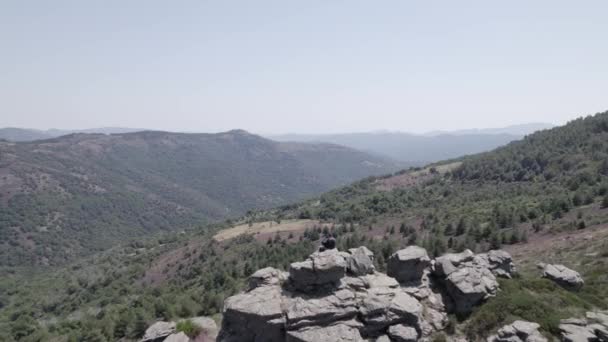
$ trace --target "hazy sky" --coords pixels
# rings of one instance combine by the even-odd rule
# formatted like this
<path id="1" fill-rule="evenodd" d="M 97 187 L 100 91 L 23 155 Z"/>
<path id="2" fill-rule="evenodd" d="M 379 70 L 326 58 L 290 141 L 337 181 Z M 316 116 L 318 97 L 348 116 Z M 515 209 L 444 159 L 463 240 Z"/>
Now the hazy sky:
<path id="1" fill-rule="evenodd" d="M 577 116 L 608 110 L 608 1 L 377 1 L 299 0 L 255 1 L 51 0 L 5 0 L 0 2 L 0 126 L 71 129 L 104 126 L 124 126 L 181 131 L 216 131 L 241 128 L 260 133 L 363 131 L 385 129 L 417 132 L 499 126 L 528 122 L 563 123 Z"/>

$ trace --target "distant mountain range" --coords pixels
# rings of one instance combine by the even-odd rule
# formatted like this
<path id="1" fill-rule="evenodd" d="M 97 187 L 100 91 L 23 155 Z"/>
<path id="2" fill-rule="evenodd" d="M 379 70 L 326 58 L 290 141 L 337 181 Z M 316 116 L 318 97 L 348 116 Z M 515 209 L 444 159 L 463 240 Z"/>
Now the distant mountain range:
<path id="1" fill-rule="evenodd" d="M 57 264 L 82 255 L 105 249 L 120 241 L 161 231 L 176 231 L 208 222 L 242 215 L 249 209 L 273 207 L 309 197 L 367 176 L 391 173 L 400 167 L 394 162 L 346 147 L 328 144 L 279 143 L 240 130 L 215 134 L 192 134 L 157 132 L 124 133 L 111 135 L 97 134 L 73 134 L 40 141 L 14 143 L 0 141 L 0 253 L 0 265 Z"/>
<path id="2" fill-rule="evenodd" d="M 48 139 L 70 134 L 79 133 L 92 133 L 111 134 L 130 133 L 145 130 L 143 129 L 126 128 L 116 127 L 107 127 L 77 130 L 68 130 L 58 129 L 40 130 L 24 128 L 6 127 L 4 128 L 0 128 L 0 139 L 16 142 L 32 141 Z"/>
<path id="3" fill-rule="evenodd" d="M 411 164 L 423 164 L 491 150 L 515 140 L 520 139 L 526 135 L 536 131 L 551 128 L 552 124 L 532 123 L 501 128 L 475 129 L 446 132 L 447 131 L 436 131 L 423 134 L 416 134 L 401 132 L 392 132 L 388 131 L 338 134 L 292 134 L 269 136 L 269 138 L 279 141 L 318 142 L 333 143 L 380 155 Z"/>
<path id="4" fill-rule="evenodd" d="M 399 161 L 404 166 L 422 165 L 433 162 L 491 150 L 523 137 L 533 132 L 553 127 L 553 125 L 546 123 L 530 123 L 499 128 L 471 129 L 452 131 L 434 131 L 422 134 L 415 134 L 404 132 L 381 131 L 373 132 L 333 134 L 297 134 L 269 135 L 268 138 L 283 142 L 305 142 L 338 144 Z M 79 133 L 121 134 L 143 131 L 146 129 L 114 127 L 107 127 L 77 130 L 67 130 L 57 129 L 41 130 L 8 127 L 0 129 L 0 140 L 19 142 L 42 140 L 54 138 L 65 135 Z"/>

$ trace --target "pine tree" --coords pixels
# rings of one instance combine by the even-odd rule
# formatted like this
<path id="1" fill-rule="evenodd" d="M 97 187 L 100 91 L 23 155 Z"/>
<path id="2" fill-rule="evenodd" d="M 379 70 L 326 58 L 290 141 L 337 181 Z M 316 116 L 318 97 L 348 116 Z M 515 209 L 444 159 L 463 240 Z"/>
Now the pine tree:
<path id="1" fill-rule="evenodd" d="M 500 249 L 502 245 L 502 240 L 500 236 L 497 232 L 496 232 L 492 234 L 490 241 L 490 245 L 491 249 Z"/>
<path id="2" fill-rule="evenodd" d="M 608 195 L 607 195 L 603 198 L 601 206 L 603 208 L 608 208 Z"/>
<path id="3" fill-rule="evenodd" d="M 402 235 L 406 233 L 406 227 L 405 223 L 401 223 L 399 231 Z"/>
<path id="4" fill-rule="evenodd" d="M 448 223 L 448 225 L 446 226 L 444 234 L 448 236 L 451 236 L 454 232 L 454 228 L 452 224 L 453 223 Z"/>
<path id="5" fill-rule="evenodd" d="M 415 231 L 409 235 L 408 244 L 411 245 L 416 245 L 417 243 L 418 237 L 416 232 Z"/>
<path id="6" fill-rule="evenodd" d="M 466 233 L 467 227 L 466 221 L 465 221 L 464 217 L 461 217 L 457 226 L 456 231 L 456 236 L 460 236 Z"/>

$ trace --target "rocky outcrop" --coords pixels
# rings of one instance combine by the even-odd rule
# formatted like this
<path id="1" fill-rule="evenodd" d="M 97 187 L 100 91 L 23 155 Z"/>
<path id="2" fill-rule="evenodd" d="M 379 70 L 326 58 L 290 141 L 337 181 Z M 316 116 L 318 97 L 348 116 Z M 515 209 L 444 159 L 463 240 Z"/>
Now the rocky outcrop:
<path id="1" fill-rule="evenodd" d="M 209 340 L 210 341 L 215 341 L 219 331 L 218 327 L 215 321 L 208 317 L 204 317 L 203 316 L 199 317 L 189 318 L 188 320 L 198 327 L 202 330 L 200 334 L 204 337 L 203 341 Z"/>
<path id="2" fill-rule="evenodd" d="M 262 286 L 275 285 L 279 285 L 288 278 L 288 275 L 281 271 L 271 267 L 266 267 L 268 268 L 261 269 L 257 271 L 252 275 L 249 278 L 248 282 L 249 290 Z"/>
<path id="3" fill-rule="evenodd" d="M 182 332 L 176 332 L 177 323 L 173 322 L 164 322 L 160 321 L 153 324 L 147 329 L 143 338 L 139 341 L 144 342 L 188 342 L 192 340 L 187 335 Z M 193 341 L 215 341 L 218 333 L 218 329 L 217 325 L 213 319 L 206 317 L 193 317 L 186 320 L 190 322 L 201 329 L 201 332 L 195 338 Z M 185 319 L 178 322 L 186 321 Z"/>
<path id="4" fill-rule="evenodd" d="M 347 320 L 355 317 L 358 311 L 355 293 L 347 289 L 343 288 L 323 296 L 296 295 L 291 298 L 284 300 L 286 321 L 286 327 L 290 330 L 292 330 L 304 327 L 321 325 L 334 322 L 341 320 Z"/>
<path id="5" fill-rule="evenodd" d="M 173 334 L 167 337 L 163 342 L 188 342 L 191 340 L 190 339 L 185 333 L 181 332 L 178 333 L 174 334 Z"/>
<path id="6" fill-rule="evenodd" d="M 391 340 L 397 342 L 414 342 L 418 340 L 419 334 L 416 329 L 410 326 L 403 325 L 402 324 L 391 326 L 388 330 L 388 334 Z"/>
<path id="7" fill-rule="evenodd" d="M 289 277 L 294 287 L 298 290 L 306 292 L 313 292 L 323 287 L 332 287 L 338 284 L 345 275 L 346 269 L 346 259 L 335 249 L 331 249 L 320 252 L 316 252 L 310 255 L 308 259 L 302 262 L 298 262 L 291 264 L 289 271 Z"/>
<path id="8" fill-rule="evenodd" d="M 477 262 L 480 264 L 482 263 L 486 263 L 488 268 L 493 272 L 496 276 L 506 278 L 510 278 L 516 271 L 511 255 L 505 251 L 499 250 L 492 250 L 487 253 L 481 254 L 476 255 Z"/>
<path id="9" fill-rule="evenodd" d="M 581 319 L 567 319 L 561 321 L 559 327 L 563 342 L 576 342 L 599 341 L 605 342 L 608 341 L 608 311 L 596 311 L 594 312 L 587 312 L 585 318 Z"/>
<path id="10" fill-rule="evenodd" d="M 428 255 L 426 249 L 416 246 L 410 246 L 391 255 L 387 262 L 387 275 L 393 277 L 402 283 L 419 282 L 421 279 L 425 270 L 429 268 L 431 260 Z"/>
<path id="11" fill-rule="evenodd" d="M 499 286 L 495 276 L 489 264 L 487 255 L 480 256 L 476 256 L 469 250 L 465 250 L 464 252 L 447 254 L 440 257 L 435 260 L 435 267 L 434 274 L 444 285 L 453 305 L 453 311 L 461 314 L 470 312 L 474 307 L 490 297 L 495 296 Z"/>
<path id="12" fill-rule="evenodd" d="M 141 342 L 158 342 L 163 341 L 169 336 L 176 332 L 176 322 L 166 322 L 160 321 L 151 325 L 145 332 Z"/>
<path id="13" fill-rule="evenodd" d="M 578 290 L 584 285 L 584 281 L 579 273 L 563 265 L 555 264 L 557 265 L 540 263 L 539 262 L 538 266 L 542 271 L 542 276 L 554 282 L 560 286 L 566 289 L 571 290 Z"/>
<path id="14" fill-rule="evenodd" d="M 348 254 L 344 257 L 347 263 L 347 270 L 349 274 L 357 276 L 361 276 L 374 273 L 375 269 L 373 262 L 374 255 L 370 250 L 363 246 L 358 248 L 350 249 Z"/>
<path id="15" fill-rule="evenodd" d="M 280 286 L 276 285 L 258 287 L 246 293 L 239 294 L 228 298 L 224 304 L 223 321 L 222 330 L 220 333 L 220 340 L 228 342 L 237 341 L 280 341 L 285 333 L 285 325 L 286 321 L 283 309 L 283 292 Z M 244 340 L 242 336 L 249 336 Z"/>
<path id="16" fill-rule="evenodd" d="M 536 323 L 524 321 L 516 321 L 511 324 L 505 326 L 498 330 L 497 335 L 490 336 L 487 340 L 487 342 L 545 342 L 549 341 L 539 332 L 540 325 Z"/>
<path id="17" fill-rule="evenodd" d="M 315 341 L 407 341 L 428 340 L 434 332 L 444 329 L 447 323 L 447 311 L 455 308 L 465 311 L 495 293 L 498 288 L 493 271 L 510 275 L 512 271 L 509 254 L 475 255 L 469 251 L 462 254 L 447 255 L 432 262 L 423 248 L 409 247 L 396 253 L 390 259 L 390 273 L 393 277 L 375 271 L 373 267 L 373 253 L 363 246 L 346 253 L 331 249 L 313 253 L 306 261 L 293 263 L 290 267 L 289 275 L 274 269 L 263 269 L 253 274 L 247 291 L 227 299 L 225 303 L 223 324 L 217 340 L 222 342 L 241 341 L 246 342 Z"/>
<path id="18" fill-rule="evenodd" d="M 294 331 L 288 331 L 285 340 L 289 342 L 305 342 L 328 341 L 357 342 L 361 342 L 365 341 L 360 333 L 361 323 L 355 320 L 350 320 L 348 321 L 343 321 L 334 323 L 324 326 L 316 326 Z"/>
<path id="19" fill-rule="evenodd" d="M 365 331 L 367 335 L 377 335 L 385 330 L 391 325 L 403 323 L 420 331 L 421 329 L 420 324 L 423 307 L 417 299 L 411 296 L 401 289 L 381 288 L 373 288 L 366 292 L 359 309 L 361 319 L 365 324 Z"/>

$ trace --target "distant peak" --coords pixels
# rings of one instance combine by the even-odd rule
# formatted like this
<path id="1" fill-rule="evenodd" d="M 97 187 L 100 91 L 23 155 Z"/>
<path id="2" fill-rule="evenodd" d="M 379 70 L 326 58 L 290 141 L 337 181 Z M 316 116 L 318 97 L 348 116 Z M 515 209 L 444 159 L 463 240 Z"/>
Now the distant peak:
<path id="1" fill-rule="evenodd" d="M 226 132 L 227 134 L 242 135 L 252 135 L 251 133 L 245 130 L 241 129 L 234 129 Z"/>

